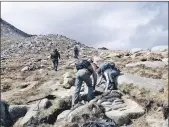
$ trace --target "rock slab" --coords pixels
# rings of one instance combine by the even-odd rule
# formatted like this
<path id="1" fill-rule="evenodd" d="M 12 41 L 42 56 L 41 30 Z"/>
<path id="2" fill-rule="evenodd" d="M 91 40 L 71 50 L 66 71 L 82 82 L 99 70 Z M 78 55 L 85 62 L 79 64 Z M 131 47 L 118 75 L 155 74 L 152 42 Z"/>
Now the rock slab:
<path id="1" fill-rule="evenodd" d="M 127 74 L 121 75 L 117 78 L 118 86 L 119 88 L 124 85 L 128 85 L 132 84 L 139 87 L 139 88 L 143 88 L 149 91 L 156 92 L 162 91 L 160 90 L 163 89 L 164 85 L 163 87 L 164 83 L 163 80 L 155 79 L 147 78 L 134 75 L 130 74 L 125 73 Z"/>

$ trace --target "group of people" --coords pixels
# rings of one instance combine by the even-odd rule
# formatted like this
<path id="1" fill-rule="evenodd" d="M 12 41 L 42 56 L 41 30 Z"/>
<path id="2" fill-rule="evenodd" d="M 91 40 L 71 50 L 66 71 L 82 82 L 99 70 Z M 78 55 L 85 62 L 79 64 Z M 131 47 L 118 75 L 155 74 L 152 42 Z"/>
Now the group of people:
<path id="1" fill-rule="evenodd" d="M 75 84 L 75 91 L 72 100 L 72 107 L 78 103 L 79 102 L 79 98 L 81 89 L 82 83 L 85 82 L 88 88 L 88 93 L 87 97 L 88 101 L 92 100 L 94 97 L 94 93 L 96 85 L 99 85 L 101 82 L 103 78 L 104 78 L 106 82 L 105 91 L 106 92 L 110 89 L 117 90 L 117 83 L 116 79 L 119 74 L 120 74 L 120 70 L 116 68 L 114 63 L 112 62 L 106 62 L 102 63 L 99 67 L 96 63 L 94 63 L 92 59 L 88 59 L 90 60 L 79 60 L 79 62 L 75 63 L 76 68 L 77 70 Z M 99 77 L 98 83 L 97 80 L 98 78 L 96 77 Z M 93 82 L 92 84 L 92 80 L 93 78 Z"/>
<path id="2" fill-rule="evenodd" d="M 60 54 L 56 48 L 55 51 L 54 49 L 50 56 L 51 59 L 53 64 L 53 68 L 56 72 L 57 71 L 58 65 L 58 61 L 60 58 Z M 79 54 L 79 50 L 77 46 L 75 46 L 74 49 L 74 58 L 78 58 Z"/>
<path id="3" fill-rule="evenodd" d="M 116 68 L 115 63 L 113 62 L 106 62 L 102 63 L 99 67 L 91 58 L 87 60 L 77 60 L 79 61 L 75 63 L 76 70 L 77 68 L 75 83 L 75 90 L 74 94 L 72 98 L 72 107 L 74 107 L 79 101 L 80 93 L 83 81 L 84 82 L 85 82 L 88 88 L 88 93 L 87 97 L 88 101 L 92 100 L 94 97 L 94 95 L 95 87 L 101 83 L 102 79 L 106 80 L 105 91 L 106 92 L 110 89 L 116 90 L 117 88 L 117 83 L 116 79 L 119 74 L 120 74 L 120 70 Z M 60 59 L 60 53 L 59 53 L 56 48 L 52 54 L 51 52 L 51 58 L 53 63 L 54 69 L 55 70 L 57 71 L 58 63 L 58 59 Z M 74 58 L 78 58 L 79 52 L 78 48 L 75 45 L 74 52 Z"/>

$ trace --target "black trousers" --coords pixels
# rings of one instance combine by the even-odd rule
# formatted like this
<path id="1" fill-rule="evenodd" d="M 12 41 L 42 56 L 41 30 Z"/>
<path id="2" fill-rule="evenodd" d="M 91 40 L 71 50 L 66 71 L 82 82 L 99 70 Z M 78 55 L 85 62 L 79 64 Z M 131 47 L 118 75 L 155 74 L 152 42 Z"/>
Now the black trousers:
<path id="1" fill-rule="evenodd" d="M 53 67 L 56 71 L 58 67 L 58 59 L 54 59 L 53 61 L 52 59 L 53 65 Z"/>
<path id="2" fill-rule="evenodd" d="M 74 57 L 77 58 L 78 58 L 79 52 L 75 50 L 74 53 Z"/>

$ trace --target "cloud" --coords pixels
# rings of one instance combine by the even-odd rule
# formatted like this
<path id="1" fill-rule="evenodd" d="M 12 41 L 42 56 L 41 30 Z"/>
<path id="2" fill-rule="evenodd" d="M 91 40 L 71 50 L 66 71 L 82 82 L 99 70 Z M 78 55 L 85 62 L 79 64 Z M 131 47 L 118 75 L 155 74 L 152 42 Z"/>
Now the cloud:
<path id="1" fill-rule="evenodd" d="M 90 46 L 99 47 L 106 47 L 110 49 L 128 49 L 137 47 L 144 48 L 150 48 L 157 45 L 168 45 L 168 2 L 1 2 L 1 15 L 3 19 L 4 19 L 18 28 L 28 33 L 33 34 L 61 34 L 76 40 Z"/>

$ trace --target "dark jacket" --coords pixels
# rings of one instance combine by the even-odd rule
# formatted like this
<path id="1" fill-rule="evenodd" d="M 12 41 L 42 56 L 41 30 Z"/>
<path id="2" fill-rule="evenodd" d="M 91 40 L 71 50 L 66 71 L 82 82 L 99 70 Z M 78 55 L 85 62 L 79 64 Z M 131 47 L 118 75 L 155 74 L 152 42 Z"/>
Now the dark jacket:
<path id="1" fill-rule="evenodd" d="M 53 60 L 58 60 L 58 57 L 60 60 L 60 53 L 57 51 L 56 51 L 52 53 L 51 54 L 50 58 Z"/>

